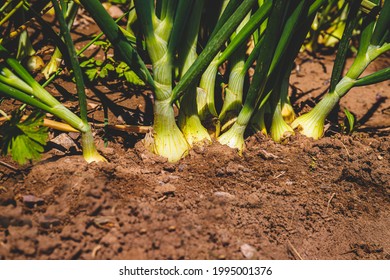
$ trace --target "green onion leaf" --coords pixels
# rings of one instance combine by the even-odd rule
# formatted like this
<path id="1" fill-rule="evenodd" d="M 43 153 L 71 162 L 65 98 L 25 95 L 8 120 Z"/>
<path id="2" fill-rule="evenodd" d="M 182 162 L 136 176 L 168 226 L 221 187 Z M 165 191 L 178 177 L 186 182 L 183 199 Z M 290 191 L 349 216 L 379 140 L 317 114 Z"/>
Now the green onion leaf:
<path id="1" fill-rule="evenodd" d="M 373 84 L 388 80 L 390 79 L 390 67 L 386 67 L 388 68 L 383 69 L 371 74 L 361 78 L 355 81 L 354 86 L 364 86 Z"/>

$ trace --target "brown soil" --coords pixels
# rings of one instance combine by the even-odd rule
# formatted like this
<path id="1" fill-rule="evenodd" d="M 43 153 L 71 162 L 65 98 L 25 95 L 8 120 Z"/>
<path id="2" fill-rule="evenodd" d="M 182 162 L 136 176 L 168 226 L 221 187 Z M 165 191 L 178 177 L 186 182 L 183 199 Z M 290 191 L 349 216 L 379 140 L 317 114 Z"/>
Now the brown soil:
<path id="1" fill-rule="evenodd" d="M 78 136 L 53 132 L 47 150 L 42 161 L 28 166 L 14 168 L 0 165 L 0 259 L 390 259 L 390 203 L 389 81 L 373 86 L 355 89 L 341 102 L 341 109 L 346 107 L 357 116 L 359 127 L 352 136 L 343 135 L 339 126 L 331 126 L 322 140 L 314 141 L 301 136 L 294 136 L 285 145 L 277 144 L 258 133 L 247 138 L 247 149 L 241 157 L 233 150 L 218 144 L 193 149 L 187 157 L 175 164 L 168 163 L 163 159 L 146 151 L 138 140 L 140 136 L 115 133 L 108 134 L 108 147 L 104 147 L 101 131 L 97 131 L 98 146 L 110 163 L 86 165 L 72 139 Z M 89 86 L 90 104 L 98 104 L 90 112 L 91 119 L 103 120 L 102 99 L 108 106 L 110 123 L 125 121 L 130 124 L 150 124 L 150 100 L 145 92 L 129 89 L 120 83 L 103 83 L 96 87 Z M 332 55 L 315 58 L 301 56 L 298 62 L 300 69 L 293 76 L 293 100 L 298 112 L 306 111 L 327 88 L 331 70 Z M 65 77 L 49 89 L 71 107 L 75 105 L 61 89 L 74 92 L 73 84 L 67 83 Z M 389 59 L 385 58 L 374 64 L 367 72 L 388 64 Z M 1 109 L 12 109 L 16 103 L 5 102 Z M 1 161 L 16 166 L 10 159 L 2 157 Z"/>

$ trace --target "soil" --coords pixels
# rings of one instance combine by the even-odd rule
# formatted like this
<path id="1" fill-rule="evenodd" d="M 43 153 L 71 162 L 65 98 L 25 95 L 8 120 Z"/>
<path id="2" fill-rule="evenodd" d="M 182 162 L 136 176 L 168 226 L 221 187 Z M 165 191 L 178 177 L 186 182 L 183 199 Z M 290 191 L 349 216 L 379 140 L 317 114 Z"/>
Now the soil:
<path id="1" fill-rule="evenodd" d="M 322 139 L 317 141 L 296 135 L 283 144 L 277 144 L 261 134 L 253 134 L 246 139 L 246 149 L 241 156 L 235 151 L 217 143 L 204 147 L 195 147 L 187 157 L 174 164 L 145 150 L 139 140 L 143 136 L 110 131 L 106 134 L 96 129 L 99 150 L 110 162 L 99 164 L 86 164 L 79 152 L 76 134 L 53 132 L 42 161 L 19 167 L 7 157 L 1 157 L 0 174 L 0 259 L 390 259 L 390 171 L 389 112 L 390 94 L 388 81 L 372 86 L 354 89 L 342 100 L 340 111 Z M 90 120 L 102 121 L 105 109 L 101 104 L 102 100 L 106 103 L 110 123 L 150 124 L 152 120 L 150 109 L 151 101 L 148 90 L 131 88 L 121 82 L 101 82 L 96 86 L 88 85 Z M 312 106 L 327 89 L 334 55 L 320 55 L 316 57 L 301 54 L 291 81 L 292 97 L 296 111 L 300 113 Z M 73 108 L 77 105 L 64 90 L 74 94 L 74 87 L 65 74 L 48 87 L 61 101 Z M 358 126 L 353 135 L 345 135 L 339 123 L 343 120 L 344 107 L 355 114 Z M 369 67 L 367 73 L 390 63 L 386 56 Z M 19 104 L 8 100 L 1 107 L 7 111 Z M 94 33 L 97 29 L 92 25 L 76 34 Z"/>

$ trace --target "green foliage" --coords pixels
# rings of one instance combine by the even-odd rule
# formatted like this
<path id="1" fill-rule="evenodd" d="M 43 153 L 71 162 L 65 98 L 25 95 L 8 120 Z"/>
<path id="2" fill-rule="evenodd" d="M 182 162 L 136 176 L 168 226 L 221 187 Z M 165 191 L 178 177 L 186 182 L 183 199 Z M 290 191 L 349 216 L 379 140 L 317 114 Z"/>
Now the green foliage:
<path id="1" fill-rule="evenodd" d="M 113 65 L 109 63 L 105 63 L 101 60 L 93 58 L 91 58 L 81 63 L 80 64 L 80 65 L 84 71 L 89 81 L 93 81 L 99 78 L 103 79 L 107 77 L 109 73 L 109 71 L 114 71 L 115 69 Z"/>
<path id="2" fill-rule="evenodd" d="M 134 85 L 144 86 L 145 84 L 135 73 L 135 72 L 131 70 L 129 66 L 125 63 L 124 62 L 120 62 L 115 69 L 115 70 L 118 75 L 118 77 L 125 77 L 126 80 L 130 83 Z"/>
<path id="3" fill-rule="evenodd" d="M 10 154 L 14 160 L 20 164 L 24 164 L 31 160 L 36 160 L 40 158 L 46 144 L 48 137 L 47 127 L 43 127 L 44 114 L 37 112 L 32 113 L 26 120 L 22 121 L 22 113 L 19 111 L 14 111 L 10 120 L 4 122 L 1 126 L 0 144 L 1 148 L 1 153 L 4 155 Z"/>
<path id="4" fill-rule="evenodd" d="M 345 121 L 347 128 L 347 132 L 350 134 L 354 131 L 355 127 L 355 116 L 346 108 L 345 107 L 344 111 L 346 118 L 346 123 Z"/>
<path id="5" fill-rule="evenodd" d="M 114 75 L 116 74 L 118 78 L 124 77 L 128 82 L 134 85 L 144 86 L 145 84 L 130 68 L 125 62 L 119 62 L 119 63 L 112 58 L 109 58 L 104 61 L 99 59 L 91 58 L 80 64 L 89 81 L 93 81 L 106 78 L 110 75 Z"/>

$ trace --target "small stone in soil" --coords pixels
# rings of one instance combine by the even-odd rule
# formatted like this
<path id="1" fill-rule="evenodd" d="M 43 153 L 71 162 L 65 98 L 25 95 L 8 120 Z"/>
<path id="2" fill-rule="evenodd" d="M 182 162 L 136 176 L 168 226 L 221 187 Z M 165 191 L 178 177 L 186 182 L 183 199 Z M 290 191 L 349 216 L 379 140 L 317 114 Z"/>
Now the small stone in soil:
<path id="1" fill-rule="evenodd" d="M 176 189 L 176 187 L 174 185 L 170 184 L 163 184 L 165 185 L 160 185 L 155 188 L 154 191 L 157 193 L 164 195 L 173 195 L 175 193 Z"/>
<path id="2" fill-rule="evenodd" d="M 35 206 L 36 205 L 41 206 L 39 205 L 43 205 L 44 201 L 42 198 L 39 198 L 35 196 L 31 195 L 24 195 L 23 198 L 23 203 L 27 206 L 31 208 Z"/>
<path id="3" fill-rule="evenodd" d="M 246 203 L 249 207 L 259 207 L 261 204 L 261 200 L 259 196 L 255 193 L 250 194 L 247 198 Z"/>
<path id="4" fill-rule="evenodd" d="M 244 257 L 248 259 L 252 259 L 257 252 L 255 248 L 252 246 L 248 244 L 244 244 L 240 246 L 240 250 Z"/>
<path id="5" fill-rule="evenodd" d="M 258 154 L 259 154 L 259 156 L 266 160 L 275 159 L 276 159 L 279 157 L 275 155 L 264 150 L 260 150 Z"/>
<path id="6" fill-rule="evenodd" d="M 214 192 L 214 196 L 219 197 L 217 198 L 222 198 L 228 200 L 233 200 L 235 197 L 235 195 L 233 195 L 227 192 L 217 191 L 218 192 Z"/>
<path id="7" fill-rule="evenodd" d="M 67 133 L 63 133 L 61 134 L 49 141 L 60 146 L 64 148 L 62 149 L 56 149 L 59 150 L 66 151 L 70 151 L 71 149 L 78 150 L 78 148 L 73 139 L 66 134 Z"/>
<path id="8" fill-rule="evenodd" d="M 174 232 L 176 229 L 176 227 L 174 226 L 169 226 L 168 229 L 169 232 Z"/>

